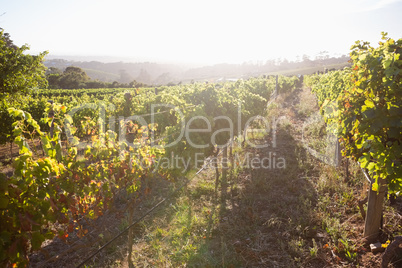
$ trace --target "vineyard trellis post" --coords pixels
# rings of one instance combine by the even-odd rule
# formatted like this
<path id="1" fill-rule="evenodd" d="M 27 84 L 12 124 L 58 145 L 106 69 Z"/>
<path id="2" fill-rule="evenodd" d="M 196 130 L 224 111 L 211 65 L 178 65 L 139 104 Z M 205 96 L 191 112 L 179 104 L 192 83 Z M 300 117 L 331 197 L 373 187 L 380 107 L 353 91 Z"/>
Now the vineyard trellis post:
<path id="1" fill-rule="evenodd" d="M 275 88 L 275 92 L 274 96 L 276 97 L 278 93 L 278 75 L 276 75 L 276 81 Z"/>
<path id="2" fill-rule="evenodd" d="M 50 138 L 53 139 L 54 129 L 54 115 L 53 104 L 53 100 L 48 100 L 48 103 L 50 103 L 52 108 L 49 110 L 48 115 L 49 118 L 53 118 L 52 119 L 49 130 Z M 52 140 L 52 145 L 55 146 L 55 142 L 53 141 Z M 35 147 L 35 142 L 34 145 Z"/>
<path id="3" fill-rule="evenodd" d="M 128 231 L 128 255 L 127 259 L 129 264 L 129 268 L 133 266 L 132 261 L 133 241 L 133 228 L 130 228 Z M 133 218 L 134 210 L 133 206 L 134 201 L 133 200 L 129 200 L 130 203 L 128 207 L 129 221 L 129 226 L 132 226 L 133 224 Z"/>
<path id="4" fill-rule="evenodd" d="M 54 126 L 54 118 L 53 120 L 54 115 L 53 106 L 52 109 L 49 110 L 48 115 L 49 118 L 52 118 L 52 120 L 49 131 L 50 135 L 50 138 L 53 138 Z M 48 103 L 50 103 L 50 105 L 53 105 L 53 100 L 48 100 Z"/>
<path id="5" fill-rule="evenodd" d="M 219 179 L 220 175 L 218 167 L 218 159 L 219 151 L 218 151 L 214 154 L 214 158 L 212 164 L 213 162 L 213 166 L 215 170 L 215 175 L 216 179 L 215 184 L 215 193 L 217 193 L 219 184 Z"/>
<path id="6" fill-rule="evenodd" d="M 222 171 L 221 188 L 222 186 L 221 195 L 221 203 L 222 203 L 226 202 L 227 188 L 227 172 L 229 163 L 228 158 L 228 146 L 226 146 L 223 148 L 222 165 Z"/>
<path id="7" fill-rule="evenodd" d="M 368 200 L 367 211 L 365 220 L 364 237 L 368 242 L 374 241 L 377 237 L 380 231 L 382 218 L 383 202 L 385 195 L 386 189 L 387 187 L 385 183 L 385 179 L 378 179 L 378 187 L 377 191 L 373 190 L 373 185 L 375 181 L 371 179 L 370 187 L 368 195 Z M 365 177 L 369 175 L 365 173 Z"/>
<path id="8" fill-rule="evenodd" d="M 336 139 L 335 154 L 335 166 L 338 167 L 340 166 L 341 160 L 341 147 L 338 139 Z"/>
<path id="9" fill-rule="evenodd" d="M 234 170 L 235 167 L 234 162 L 235 164 L 233 153 L 233 139 L 230 144 L 229 151 L 229 159 L 230 163 L 229 176 L 230 194 L 233 208 L 234 206 L 234 198 L 233 200 L 234 192 L 234 179 L 235 181 Z"/>

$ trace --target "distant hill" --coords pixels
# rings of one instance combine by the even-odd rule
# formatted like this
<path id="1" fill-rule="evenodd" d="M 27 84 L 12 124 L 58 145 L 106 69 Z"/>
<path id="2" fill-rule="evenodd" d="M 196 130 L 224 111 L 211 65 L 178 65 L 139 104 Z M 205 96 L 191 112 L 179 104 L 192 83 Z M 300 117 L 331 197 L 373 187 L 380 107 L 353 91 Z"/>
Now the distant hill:
<path id="1" fill-rule="evenodd" d="M 173 79 L 178 78 L 183 71 L 183 67 L 177 65 L 167 64 L 161 64 L 145 62 L 143 63 L 110 62 L 106 63 L 98 61 L 77 61 L 61 59 L 52 59 L 44 61 L 45 66 L 58 68 L 62 70 L 69 66 L 74 66 L 82 68 L 92 79 L 108 82 L 118 81 L 119 82 L 131 82 L 126 79 L 137 80 L 138 82 L 151 83 L 155 81 L 160 80 L 160 76 L 167 77 Z M 161 81 L 164 83 L 173 82 L 171 81 Z"/>
<path id="2" fill-rule="evenodd" d="M 118 74 L 105 72 L 100 70 L 84 68 L 82 68 L 87 74 L 90 78 L 94 80 L 98 80 L 108 82 L 113 81 L 117 81 L 120 79 L 120 75 Z"/>
<path id="3" fill-rule="evenodd" d="M 349 65 L 347 56 L 343 56 L 336 58 L 322 58 L 314 60 L 305 59 L 298 62 L 290 62 L 286 60 L 281 61 L 269 60 L 263 64 L 259 63 L 227 64 L 218 64 L 209 66 L 197 67 L 191 67 L 174 64 L 168 64 L 145 62 L 138 63 L 120 62 L 83 61 L 60 59 L 47 59 L 44 66 L 60 68 L 62 71 L 69 66 L 74 66 L 82 68 L 88 75 L 92 79 L 107 82 L 111 82 L 116 81 L 122 83 L 127 83 L 134 80 L 141 83 L 159 85 L 170 83 L 187 83 L 191 81 L 215 81 L 219 79 L 236 79 L 267 74 L 282 74 L 286 75 L 309 74 L 326 69 L 339 69 Z"/>

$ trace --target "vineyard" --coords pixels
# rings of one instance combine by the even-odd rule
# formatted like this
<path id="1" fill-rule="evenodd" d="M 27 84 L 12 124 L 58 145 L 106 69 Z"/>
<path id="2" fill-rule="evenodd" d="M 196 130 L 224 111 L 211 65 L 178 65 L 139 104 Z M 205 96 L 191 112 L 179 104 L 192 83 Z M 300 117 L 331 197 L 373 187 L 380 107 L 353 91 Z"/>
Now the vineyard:
<path id="1" fill-rule="evenodd" d="M 170 169 L 156 169 L 158 159 L 165 155 L 177 155 L 190 161 L 186 169 L 196 166 L 195 154 L 202 155 L 201 161 L 212 155 L 215 150 L 234 138 L 234 131 L 241 133 L 264 108 L 276 85 L 275 77 L 267 79 L 254 79 L 219 85 L 198 84 L 166 88 L 125 90 L 120 92 L 85 90 L 72 90 L 70 96 L 61 90 L 43 90 L 23 100 L 20 107 L 8 107 L 7 103 L 3 101 L 3 120 L 2 137 L 6 137 L 5 142 L 14 137 L 14 143 L 19 146 L 19 156 L 14 159 L 14 175 L 10 178 L 2 177 L 2 192 L 1 201 L 2 215 L 1 228 L 3 233 L 2 258 L 21 265 L 27 262 L 27 251 L 40 249 L 43 242 L 56 236 L 65 240 L 74 229 L 79 237 L 89 231 L 82 228 L 82 221 L 88 219 L 94 220 L 105 212 L 117 198 L 127 195 L 136 200 L 148 190 L 146 181 L 152 176 L 160 176 L 173 181 L 176 175 L 186 172 L 176 165 Z M 281 77 L 278 83 L 279 90 L 285 92 L 295 87 L 299 79 Z M 42 146 L 30 148 L 28 141 L 40 140 Z"/>
<path id="2" fill-rule="evenodd" d="M 7 267 L 50 267 L 61 266 L 128 267 L 133 260 L 140 266 L 265 267 L 374 267 L 400 261 L 395 245 L 401 232 L 401 202 L 398 197 L 402 186 L 402 73 L 402 39 L 395 41 L 384 35 L 379 47 L 374 49 L 366 43 L 357 42 L 350 52 L 352 67 L 317 75 L 304 76 L 304 81 L 297 77 L 268 76 L 215 84 L 201 83 L 156 88 L 80 89 L 41 89 L 17 99 L 12 97 L 3 100 L 0 107 L 0 141 L 6 154 L 9 146 L 18 146 L 18 155 L 8 154 L 12 161 L 12 174 L 0 174 L 0 263 Z M 73 247 L 86 239 L 89 250 L 81 254 L 68 249 L 52 255 L 44 248 L 58 240 Z M 113 243 L 127 244 L 122 259 L 111 251 L 110 257 L 94 258 Z M 122 219 L 119 230 L 106 237 L 106 232 L 95 228 L 112 219 Z M 381 260 L 369 251 L 372 242 L 380 242 L 379 251 L 387 249 Z M 342 157 L 335 154 L 336 148 L 342 148 Z M 339 157 L 329 164 L 322 159 Z M 369 193 L 367 206 L 363 198 Z M 387 205 L 383 210 L 383 199 Z"/>

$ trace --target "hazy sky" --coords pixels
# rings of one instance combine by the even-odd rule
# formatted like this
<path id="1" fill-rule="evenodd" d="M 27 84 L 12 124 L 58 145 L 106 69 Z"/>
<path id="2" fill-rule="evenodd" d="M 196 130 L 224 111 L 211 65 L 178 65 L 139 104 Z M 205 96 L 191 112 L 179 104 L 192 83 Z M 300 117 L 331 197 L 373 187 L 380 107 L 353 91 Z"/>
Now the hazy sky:
<path id="1" fill-rule="evenodd" d="M 369 41 L 376 46 L 383 30 L 388 32 L 390 37 L 397 39 L 402 38 L 402 0 L 284 0 L 266 1 L 204 0 L 200 1 L 182 0 L 143 0 L 139 1 L 117 0 L 71 0 L 67 1 L 45 0 L 0 0 L 0 26 L 6 30 L 17 45 L 28 44 L 31 48 L 31 54 L 47 50 L 53 55 L 110 56 L 129 56 L 140 60 L 218 63 L 224 62 L 239 63 L 246 61 L 265 61 L 269 59 L 281 58 L 295 59 L 296 55 L 306 54 L 314 58 L 319 52 L 325 50 L 331 53 L 345 54 L 349 53 L 350 46 L 357 40 Z"/>

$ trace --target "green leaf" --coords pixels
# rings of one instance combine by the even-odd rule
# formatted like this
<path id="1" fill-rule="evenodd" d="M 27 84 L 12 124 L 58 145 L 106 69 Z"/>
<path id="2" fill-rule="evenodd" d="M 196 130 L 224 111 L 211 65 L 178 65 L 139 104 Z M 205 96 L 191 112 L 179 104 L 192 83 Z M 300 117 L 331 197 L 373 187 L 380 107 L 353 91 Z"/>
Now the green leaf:
<path id="1" fill-rule="evenodd" d="M 1 194 L 0 197 L 0 209 L 6 209 L 9 203 L 9 199 L 5 196 Z"/>
<path id="2" fill-rule="evenodd" d="M 49 150 L 48 151 L 49 157 L 54 159 L 55 157 L 56 159 L 56 155 L 57 153 L 55 149 L 51 149 Z"/>
<path id="3" fill-rule="evenodd" d="M 397 139 L 401 137 L 402 136 L 401 133 L 402 130 L 400 129 L 402 128 L 390 127 L 387 132 L 389 138 L 392 138 Z"/>
<path id="4" fill-rule="evenodd" d="M 358 57 L 360 61 L 364 61 L 366 59 L 367 55 L 368 54 L 363 54 Z"/>
<path id="5" fill-rule="evenodd" d="M 2 243 L 0 243 L 0 245 L 3 244 L 3 245 L 9 243 L 11 240 L 11 233 L 7 231 L 2 231 L 0 234 L 0 241 L 2 241 Z"/>
<path id="6" fill-rule="evenodd" d="M 375 170 L 376 164 L 373 162 L 369 162 L 368 166 L 367 164 L 367 169 L 370 171 Z"/>
<path id="7" fill-rule="evenodd" d="M 42 244 L 45 240 L 44 234 L 43 236 L 39 231 L 37 231 L 32 233 L 31 243 L 33 251 L 34 250 L 38 250 L 40 249 Z"/>
<path id="8" fill-rule="evenodd" d="M 389 68 L 390 64 L 391 66 L 392 60 L 393 59 L 388 59 L 384 61 L 383 64 L 384 69 L 385 69 Z"/>
<path id="9" fill-rule="evenodd" d="M 65 114 L 65 124 L 69 123 L 67 124 L 73 124 L 73 120 L 71 116 L 69 114 Z"/>
<path id="10" fill-rule="evenodd" d="M 371 108 L 375 107 L 375 106 L 374 102 L 370 99 L 366 99 L 364 102 L 367 107 Z"/>
<path id="11" fill-rule="evenodd" d="M 397 68 L 393 66 L 394 67 L 391 67 L 385 70 L 385 75 L 388 77 L 395 76 L 399 74 L 400 71 L 401 70 Z"/>
<path id="12" fill-rule="evenodd" d="M 388 110 L 390 115 L 392 116 L 396 116 L 400 117 L 402 114 L 402 109 L 401 107 L 393 106 L 388 109 L 390 110 Z"/>
<path id="13" fill-rule="evenodd" d="M 362 114 L 365 118 L 370 119 L 374 118 L 376 116 L 375 111 L 374 109 L 370 108 L 366 109 L 365 109 L 363 113 L 362 111 Z"/>
<path id="14" fill-rule="evenodd" d="M 368 164 L 370 160 L 370 155 L 368 154 L 361 156 L 358 161 L 359 161 L 360 164 L 362 168 L 366 168 L 366 167 Z"/>

